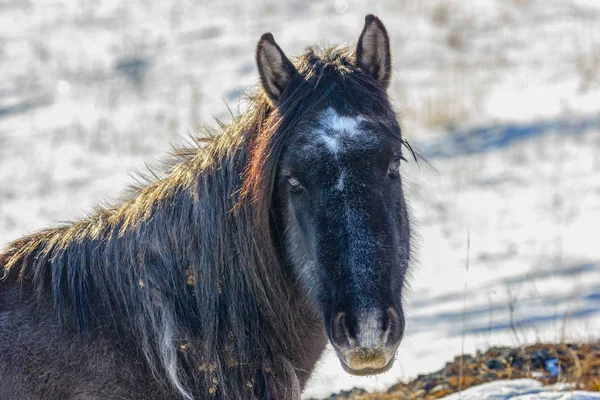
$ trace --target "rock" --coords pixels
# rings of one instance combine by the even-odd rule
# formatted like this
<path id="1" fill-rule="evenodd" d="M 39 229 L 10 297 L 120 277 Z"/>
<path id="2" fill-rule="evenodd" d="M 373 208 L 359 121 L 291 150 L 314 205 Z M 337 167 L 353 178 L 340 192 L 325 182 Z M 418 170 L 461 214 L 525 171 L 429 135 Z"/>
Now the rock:
<path id="1" fill-rule="evenodd" d="M 536 351 L 532 354 L 531 361 L 531 368 L 536 369 L 544 369 L 545 361 L 554 358 L 546 349 L 541 349 Z"/>
<path id="2" fill-rule="evenodd" d="M 436 386 L 429 392 L 432 393 L 437 393 L 439 392 L 446 391 L 449 389 L 448 385 L 444 384 L 440 384 Z"/>
<path id="3" fill-rule="evenodd" d="M 495 370 L 504 370 L 506 367 L 506 363 L 504 359 L 499 357 L 497 358 L 490 359 L 485 361 L 485 365 L 488 369 Z"/>
<path id="4" fill-rule="evenodd" d="M 425 382 L 423 389 L 427 392 L 431 392 L 433 388 L 437 387 L 439 381 L 438 379 L 434 379 L 428 378 L 430 379 L 426 379 Z"/>

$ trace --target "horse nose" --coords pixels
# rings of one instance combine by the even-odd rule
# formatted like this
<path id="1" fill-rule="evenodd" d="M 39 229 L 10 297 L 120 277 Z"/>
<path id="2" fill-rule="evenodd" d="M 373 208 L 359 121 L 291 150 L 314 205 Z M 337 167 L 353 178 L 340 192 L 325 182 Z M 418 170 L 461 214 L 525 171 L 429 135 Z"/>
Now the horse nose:
<path id="1" fill-rule="evenodd" d="M 359 313 L 355 319 L 349 318 L 347 312 L 339 312 L 332 322 L 332 343 L 344 367 L 348 372 L 358 375 L 370 375 L 385 371 L 392 365 L 394 356 L 404 332 L 404 318 L 393 307 L 389 307 L 383 313 L 379 310 L 368 310 Z"/>
<path id="2" fill-rule="evenodd" d="M 398 312 L 392 307 L 389 307 L 386 311 L 385 325 L 386 339 L 386 345 L 394 345 L 397 347 L 403 337 L 404 333 L 404 318 L 400 316 Z"/>
<path id="3" fill-rule="evenodd" d="M 372 347 L 393 346 L 399 343 L 403 337 L 404 329 L 404 320 L 393 307 L 388 307 L 383 314 L 378 310 L 370 310 L 366 312 L 362 312 L 355 322 L 356 328 L 351 330 L 356 333 L 352 335 L 346 312 L 340 312 L 336 315 L 332 324 L 332 337 L 334 344 L 340 347 Z"/>

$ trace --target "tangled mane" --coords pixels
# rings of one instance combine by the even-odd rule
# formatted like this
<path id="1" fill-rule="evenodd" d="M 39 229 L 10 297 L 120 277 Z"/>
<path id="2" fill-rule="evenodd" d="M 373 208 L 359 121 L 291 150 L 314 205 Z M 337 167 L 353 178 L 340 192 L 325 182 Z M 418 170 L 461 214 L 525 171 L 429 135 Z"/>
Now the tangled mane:
<path id="1" fill-rule="evenodd" d="M 0 256 L 0 267 L 5 271 L 0 285 L 19 284 L 25 293 L 52 299 L 57 315 L 65 325 L 75 327 L 83 336 L 96 330 L 113 332 L 115 339 L 143 355 L 156 379 L 174 387 L 187 399 L 217 393 L 223 398 L 249 398 L 257 386 L 267 387 L 269 382 L 254 382 L 257 377 L 276 375 L 292 391 L 297 390 L 296 373 L 288 360 L 291 350 L 298 350 L 302 328 L 298 314 L 310 312 L 305 298 L 296 292 L 296 285 L 282 254 L 280 240 L 273 221 L 273 199 L 277 181 L 280 156 L 291 135 L 336 96 L 345 98 L 363 113 L 392 118 L 387 96 L 372 78 L 355 66 L 354 57 L 347 48 L 309 49 L 294 62 L 299 73 L 275 107 L 263 92 L 252 98 L 249 110 L 222 128 L 222 134 L 211 138 L 205 147 L 185 152 L 165 177 L 137 190 L 134 196 L 113 207 L 100 208 L 79 222 L 42 231 L 11 243 Z M 274 371 L 272 365 L 290 367 Z M 240 387 L 250 392 L 240 395 Z"/>

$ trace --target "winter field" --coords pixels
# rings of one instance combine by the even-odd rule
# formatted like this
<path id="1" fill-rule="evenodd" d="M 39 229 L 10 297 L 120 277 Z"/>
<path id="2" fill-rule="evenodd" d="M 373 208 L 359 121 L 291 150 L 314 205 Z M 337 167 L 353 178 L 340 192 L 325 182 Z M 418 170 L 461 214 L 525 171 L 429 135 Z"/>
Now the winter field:
<path id="1" fill-rule="evenodd" d="M 147 164 L 154 165 L 168 153 L 171 144 L 181 145 L 205 125 L 215 125 L 213 117 L 225 120 L 245 109 L 244 92 L 256 86 L 255 45 L 261 34 L 270 30 L 288 55 L 299 53 L 306 45 L 328 42 L 354 46 L 363 26 L 365 13 L 375 13 L 385 22 L 391 37 L 394 60 L 394 77 L 391 89 L 408 140 L 429 162 L 403 164 L 417 236 L 410 291 L 406 296 L 407 333 L 392 371 L 376 377 L 358 378 L 345 373 L 331 351 L 323 358 L 306 391 L 307 399 L 356 386 L 379 390 L 397 381 L 435 370 L 461 352 L 469 353 L 494 345 L 518 345 L 539 341 L 600 340 L 600 11 L 600 2 L 589 0 L 362 1 L 340 0 L 315 3 L 304 1 L 116 1 L 0 0 L 0 247 L 17 238 L 53 224 L 85 215 L 98 202 L 112 202 Z M 517 399 L 560 399 L 577 397 L 536 397 L 536 388 L 525 382 L 528 392 Z"/>
<path id="2" fill-rule="evenodd" d="M 585 393 L 580 391 L 569 391 L 567 386 L 559 384 L 544 388 L 540 383 L 534 380 L 526 379 L 521 380 L 500 381 L 484 384 L 444 398 L 441 400 L 480 400 L 484 399 L 495 400 L 591 400 L 600 399 L 600 394 L 596 394 L 589 392 Z"/>

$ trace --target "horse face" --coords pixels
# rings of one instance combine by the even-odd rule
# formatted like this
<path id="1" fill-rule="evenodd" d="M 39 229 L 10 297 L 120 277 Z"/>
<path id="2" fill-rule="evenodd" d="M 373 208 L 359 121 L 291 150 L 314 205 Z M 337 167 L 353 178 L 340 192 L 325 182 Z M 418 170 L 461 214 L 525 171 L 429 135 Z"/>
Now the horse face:
<path id="1" fill-rule="evenodd" d="M 399 169 L 402 143 L 398 123 L 387 101 L 379 102 L 379 109 L 368 106 L 362 90 L 351 94 L 346 84 L 351 78 L 340 73 L 337 85 L 341 89 L 328 97 L 321 109 L 298 124 L 281 154 L 275 192 L 276 221 L 279 229 L 282 249 L 300 286 L 308 295 L 323 318 L 328 335 L 346 371 L 359 375 L 368 375 L 382 372 L 390 368 L 404 331 L 404 319 L 401 300 L 409 256 L 409 222 L 402 189 L 402 181 Z M 368 15 L 358 42 L 353 73 L 372 78 L 368 83 L 383 97 L 391 76 L 391 60 L 389 40 L 385 27 L 376 17 Z M 256 57 L 263 88 L 275 108 L 285 102 L 286 90 L 300 76 L 307 83 L 316 76 L 320 80 L 323 75 L 297 71 L 270 34 L 264 34 L 259 43 Z"/>
<path id="2" fill-rule="evenodd" d="M 330 107 L 323 110 L 314 122 L 298 132 L 285 150 L 281 161 L 277 193 L 285 251 L 301 285 L 310 295 L 316 307 L 323 316 L 328 335 L 344 367 L 348 372 L 359 375 L 375 374 L 386 370 L 392 365 L 395 352 L 403 336 L 404 322 L 401 300 L 403 284 L 409 256 L 409 224 L 399 169 L 401 144 L 397 122 L 387 127 L 382 122 L 364 115 L 344 115 Z"/>

